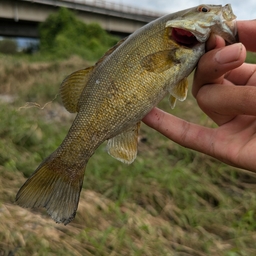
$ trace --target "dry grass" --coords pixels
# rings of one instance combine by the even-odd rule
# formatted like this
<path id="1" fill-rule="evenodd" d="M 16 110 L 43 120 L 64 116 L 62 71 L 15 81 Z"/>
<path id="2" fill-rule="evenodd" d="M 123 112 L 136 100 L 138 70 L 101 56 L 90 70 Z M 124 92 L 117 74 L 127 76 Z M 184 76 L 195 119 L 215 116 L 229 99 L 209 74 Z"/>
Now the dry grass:
<path id="1" fill-rule="evenodd" d="M 193 256 L 216 255 L 233 256 L 256 255 L 256 246 L 254 242 L 256 237 L 256 176 L 248 172 L 232 168 L 204 155 L 182 148 L 145 126 L 142 126 L 141 135 L 143 139 L 139 145 L 139 153 L 135 163 L 130 166 L 123 165 L 107 155 L 103 146 L 99 148 L 87 166 L 85 180 L 77 215 L 74 221 L 67 226 L 57 224 L 42 210 L 29 210 L 20 208 L 13 203 L 15 195 L 27 176 L 32 172 L 44 157 L 54 150 L 63 138 L 73 118 L 60 105 L 58 100 L 48 105 L 44 110 L 32 109 L 17 110 L 28 101 L 35 101 L 42 105 L 53 99 L 63 78 L 74 70 L 85 67 L 88 63 L 75 57 L 63 62 L 32 63 L 5 56 L 0 62 L 0 75 L 3 81 L 0 94 L 10 96 L 11 101 L 0 102 L 1 119 L 0 134 L 0 255 L 113 255 L 156 255 Z M 191 96 L 184 104 L 179 103 L 173 113 L 191 121 L 211 126 L 214 124 L 200 113 Z M 165 100 L 159 106 L 166 108 Z"/>
<path id="2" fill-rule="evenodd" d="M 162 209 L 160 214 L 156 214 L 154 209 L 150 209 L 150 205 L 154 205 L 146 195 L 144 195 L 147 201 L 148 207 L 144 208 L 135 203 L 124 203 L 120 205 L 95 191 L 87 190 L 82 191 L 77 217 L 73 223 L 67 226 L 56 224 L 42 211 L 34 211 L 23 209 L 11 203 L 18 188 L 24 180 L 20 173 L 8 173 L 1 170 L 0 199 L 7 202 L 0 205 L 0 247 L 3 251 L 1 255 L 103 255 L 188 255 L 201 256 L 206 255 L 205 246 L 207 246 L 208 255 L 225 255 L 221 253 L 234 247 L 233 241 L 224 237 L 235 236 L 235 229 L 213 221 L 203 226 L 193 227 L 187 223 L 184 228 L 184 220 L 181 219 L 182 211 L 170 198 L 153 189 L 155 200 Z M 210 214 L 211 208 L 208 201 L 203 199 L 206 209 L 203 214 Z M 256 234 L 249 231 L 243 241 L 255 239 Z M 247 255 L 255 255 L 256 248 L 246 248 Z M 240 209 L 232 209 L 238 213 Z M 208 189 L 213 192 L 213 188 Z"/>

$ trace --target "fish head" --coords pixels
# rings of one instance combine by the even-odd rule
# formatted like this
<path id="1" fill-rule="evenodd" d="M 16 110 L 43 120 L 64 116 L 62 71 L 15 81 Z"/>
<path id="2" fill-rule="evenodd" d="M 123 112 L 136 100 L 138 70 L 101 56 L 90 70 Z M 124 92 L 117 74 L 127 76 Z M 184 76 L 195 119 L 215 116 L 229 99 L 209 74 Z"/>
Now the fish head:
<path id="1" fill-rule="evenodd" d="M 231 44 L 237 42 L 237 34 L 236 17 L 233 12 L 230 3 L 224 6 L 220 5 L 200 5 L 196 7 L 185 10 L 177 14 L 176 18 L 170 20 L 166 22 L 166 27 L 171 29 L 171 37 L 178 43 L 185 45 L 194 45 L 197 43 L 202 43 L 206 42 L 212 32 L 213 33 L 219 35 L 224 38 L 227 43 Z"/>

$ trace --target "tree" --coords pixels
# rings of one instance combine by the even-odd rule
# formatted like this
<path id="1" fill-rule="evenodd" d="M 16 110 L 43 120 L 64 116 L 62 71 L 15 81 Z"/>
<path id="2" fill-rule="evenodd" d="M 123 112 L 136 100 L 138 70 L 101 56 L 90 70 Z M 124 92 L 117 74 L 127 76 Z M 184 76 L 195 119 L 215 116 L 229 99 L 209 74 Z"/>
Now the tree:
<path id="1" fill-rule="evenodd" d="M 49 53 L 55 56 L 63 57 L 67 57 L 73 54 L 79 55 L 89 60 L 94 60 L 98 58 L 103 55 L 106 50 L 115 44 L 119 39 L 110 35 L 97 24 L 95 23 L 90 24 L 86 24 L 76 18 L 75 14 L 65 8 L 60 8 L 58 12 L 49 16 L 46 21 L 41 24 L 39 28 L 40 38 L 40 51 L 44 53 Z"/>
<path id="2" fill-rule="evenodd" d="M 13 54 L 17 53 L 17 42 L 13 40 L 9 39 L 4 39 L 0 41 L 0 52 L 6 54 Z"/>

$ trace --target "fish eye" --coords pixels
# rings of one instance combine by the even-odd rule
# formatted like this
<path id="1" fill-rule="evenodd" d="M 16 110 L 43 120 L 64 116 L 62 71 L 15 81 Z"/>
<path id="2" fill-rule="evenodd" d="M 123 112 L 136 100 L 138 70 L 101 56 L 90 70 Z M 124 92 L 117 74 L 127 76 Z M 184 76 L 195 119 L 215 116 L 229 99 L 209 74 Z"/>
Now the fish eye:
<path id="1" fill-rule="evenodd" d="M 206 13 L 210 11 L 210 8 L 206 6 L 199 6 L 198 9 L 199 12 L 205 12 Z"/>

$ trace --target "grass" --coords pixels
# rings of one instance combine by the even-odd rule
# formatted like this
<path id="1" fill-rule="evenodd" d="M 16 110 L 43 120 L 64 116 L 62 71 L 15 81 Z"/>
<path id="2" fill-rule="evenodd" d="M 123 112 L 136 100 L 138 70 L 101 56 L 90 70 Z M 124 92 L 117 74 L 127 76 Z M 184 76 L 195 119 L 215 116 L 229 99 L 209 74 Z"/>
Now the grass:
<path id="1" fill-rule="evenodd" d="M 105 144 L 100 147 L 88 163 L 77 215 L 74 221 L 67 226 L 56 224 L 43 209 L 24 210 L 13 203 L 18 189 L 43 159 L 51 153 L 61 142 L 71 125 L 74 115 L 68 114 L 60 104 L 59 97 L 44 108 L 21 108 L 28 100 L 42 105 L 53 100 L 58 92 L 58 88 L 64 77 L 73 71 L 84 67 L 89 64 L 76 56 L 64 61 L 34 61 L 1 56 L 0 75 L 2 79 L 0 105 L 1 120 L 0 127 L 0 255 L 114 255 L 153 255 L 197 256 L 208 255 L 239 256 L 256 255 L 256 188 L 256 176 L 248 172 L 228 166 L 212 158 L 179 146 L 146 126 L 142 125 L 140 137 L 138 157 L 132 165 L 125 165 L 112 158 L 106 153 Z M 178 103 L 175 109 L 172 113 L 193 122 L 209 126 L 215 126 L 198 108 L 190 94 L 188 99 L 183 103 Z M 166 100 L 160 103 L 161 108 L 171 111 Z"/>

